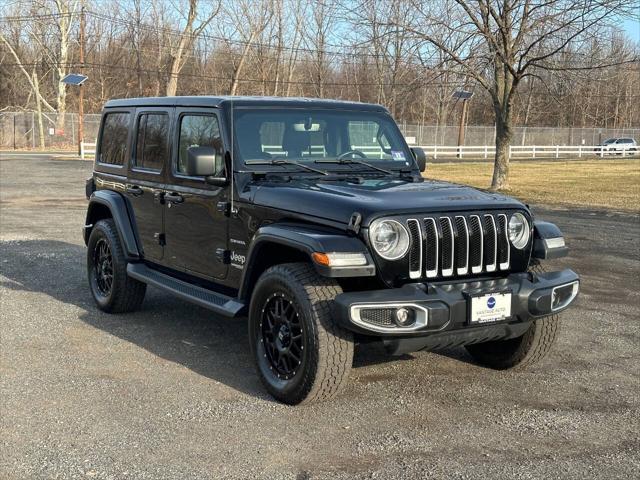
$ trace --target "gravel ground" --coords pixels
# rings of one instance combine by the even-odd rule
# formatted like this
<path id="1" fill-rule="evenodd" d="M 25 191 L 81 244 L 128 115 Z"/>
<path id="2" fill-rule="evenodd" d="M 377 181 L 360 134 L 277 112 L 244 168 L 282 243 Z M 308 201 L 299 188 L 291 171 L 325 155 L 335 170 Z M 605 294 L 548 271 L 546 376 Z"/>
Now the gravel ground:
<path id="1" fill-rule="evenodd" d="M 145 479 L 226 478 L 568 478 L 637 478 L 640 472 L 640 324 L 639 320 L 640 218 L 636 215 L 535 207 L 537 214 L 560 225 L 568 237 L 572 255 L 556 265 L 572 267 L 582 275 L 584 287 L 575 307 L 564 315 L 562 332 L 555 350 L 543 363 L 523 373 L 491 371 L 474 364 L 463 349 L 390 358 L 379 348 L 358 349 L 349 387 L 335 402 L 290 408 L 272 401 L 264 392 L 249 358 L 245 321 L 214 318 L 211 313 L 149 289 L 142 312 L 119 316 L 104 315 L 94 307 L 85 279 L 85 250 L 80 233 L 85 214 L 84 181 L 92 169 L 88 162 L 26 157 L 0 160 L 0 478 L 141 478 Z"/>

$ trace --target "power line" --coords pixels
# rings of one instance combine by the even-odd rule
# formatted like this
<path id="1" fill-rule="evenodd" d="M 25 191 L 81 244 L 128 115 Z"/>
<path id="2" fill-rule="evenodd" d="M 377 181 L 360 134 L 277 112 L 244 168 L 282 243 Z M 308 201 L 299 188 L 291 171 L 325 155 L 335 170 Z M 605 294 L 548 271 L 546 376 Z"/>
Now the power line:
<path id="1" fill-rule="evenodd" d="M 97 70 L 102 68 L 107 69 L 125 70 L 131 72 L 139 71 L 151 75 L 160 75 L 164 76 L 168 75 L 168 71 L 148 69 L 140 69 L 130 66 L 85 62 L 84 68 Z M 274 83 L 283 84 L 306 85 L 313 86 L 319 84 L 313 81 L 264 79 L 250 78 L 239 78 L 238 82 L 262 84 L 265 83 L 276 84 Z M 179 76 L 183 77 L 200 78 L 204 79 L 224 81 L 232 81 L 232 76 L 218 76 L 190 73 L 182 71 Z M 381 86 L 410 87 L 415 86 L 415 83 L 362 82 L 358 82 L 357 86 Z M 448 86 L 459 86 L 461 82 L 442 82 L 431 81 L 418 83 L 422 87 L 429 85 Z M 35 67 L 42 66 L 42 63 L 2 63 L 3 66 L 12 67 Z M 352 82 L 329 82 L 323 81 L 322 86 L 352 86 L 357 85 Z M 78 65 L 72 61 L 67 63 L 47 63 L 48 66 L 55 67 L 73 68 Z"/>
<path id="2" fill-rule="evenodd" d="M 323 85 L 329 87 L 363 86 L 378 87 L 411 87 L 416 85 L 412 83 L 364 82 L 359 82 L 356 84 L 352 82 L 323 82 Z M 317 82 L 305 80 L 283 80 L 248 78 L 239 78 L 238 81 L 244 83 L 267 84 L 287 84 L 309 86 L 316 86 Z M 130 66 L 84 62 L 85 68 L 94 70 L 107 69 L 124 70 L 134 72 L 139 71 L 135 68 Z M 229 82 L 232 80 L 232 76 L 220 76 L 183 72 L 179 75 L 186 77 Z M 640 94 L 623 94 L 619 95 L 615 94 L 589 94 L 590 98 L 618 98 L 631 99 L 640 98 Z M 433 81 L 421 82 L 418 87 L 435 86 L 459 87 L 461 82 L 443 82 L 431 80 Z M 10 67 L 35 67 L 42 66 L 42 63 L 2 63 L 3 66 Z M 161 70 L 145 69 L 138 70 L 148 75 L 156 75 L 167 76 L 168 72 Z M 78 65 L 74 63 L 70 62 L 65 64 L 61 63 L 47 64 L 52 67 L 59 67 L 72 68 Z"/>

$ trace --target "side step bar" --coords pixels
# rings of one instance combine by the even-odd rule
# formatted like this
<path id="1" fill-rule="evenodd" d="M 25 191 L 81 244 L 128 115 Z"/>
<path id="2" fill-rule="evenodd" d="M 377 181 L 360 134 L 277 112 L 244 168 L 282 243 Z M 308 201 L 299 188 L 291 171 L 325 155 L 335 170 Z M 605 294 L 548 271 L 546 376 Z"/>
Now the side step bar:
<path id="1" fill-rule="evenodd" d="M 141 263 L 129 263 L 127 266 L 127 273 L 130 277 L 161 289 L 173 295 L 182 299 L 213 311 L 221 315 L 228 317 L 235 317 L 241 314 L 245 306 L 245 304 L 232 297 L 227 296 L 177 279 L 152 269 Z"/>

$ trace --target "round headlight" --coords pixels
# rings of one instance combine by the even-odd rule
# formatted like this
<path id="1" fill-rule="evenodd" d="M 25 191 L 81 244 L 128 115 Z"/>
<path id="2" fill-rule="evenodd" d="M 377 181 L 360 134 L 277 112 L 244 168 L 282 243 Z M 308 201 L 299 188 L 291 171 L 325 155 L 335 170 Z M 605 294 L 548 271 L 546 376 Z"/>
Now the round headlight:
<path id="1" fill-rule="evenodd" d="M 510 218 L 508 226 L 508 231 L 509 239 L 514 247 L 518 249 L 522 249 L 528 244 L 530 233 L 530 228 L 527 219 L 520 213 L 515 213 Z"/>
<path id="2" fill-rule="evenodd" d="M 408 251 L 410 242 L 409 235 L 405 227 L 398 222 L 393 220 L 378 220 L 372 223 L 369 233 L 371 243 L 378 255 L 387 260 L 396 260 L 403 257 Z"/>

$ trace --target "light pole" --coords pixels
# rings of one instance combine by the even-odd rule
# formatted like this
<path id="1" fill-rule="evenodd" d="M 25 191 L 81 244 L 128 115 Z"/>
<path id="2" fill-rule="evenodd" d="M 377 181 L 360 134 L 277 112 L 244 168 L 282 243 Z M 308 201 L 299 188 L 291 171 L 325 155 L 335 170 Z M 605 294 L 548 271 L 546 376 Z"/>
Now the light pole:
<path id="1" fill-rule="evenodd" d="M 83 90 L 82 86 L 84 82 L 89 78 L 82 74 L 71 73 L 62 78 L 62 82 L 69 85 L 74 85 L 80 87 L 79 98 L 79 106 L 78 110 L 79 122 L 78 135 L 79 139 L 78 144 L 79 150 L 79 154 L 81 154 L 81 147 L 83 140 L 83 127 L 82 129 L 83 121 Z"/>

